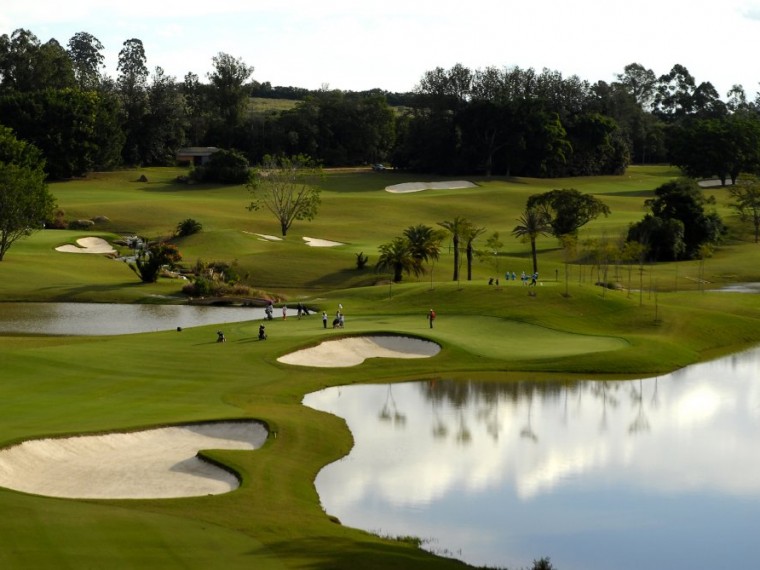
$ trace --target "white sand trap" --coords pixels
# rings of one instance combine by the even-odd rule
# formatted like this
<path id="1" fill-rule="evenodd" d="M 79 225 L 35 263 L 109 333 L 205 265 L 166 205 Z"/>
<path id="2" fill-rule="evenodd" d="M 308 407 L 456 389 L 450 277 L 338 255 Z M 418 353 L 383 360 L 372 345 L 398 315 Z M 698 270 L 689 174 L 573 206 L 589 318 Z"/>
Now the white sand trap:
<path id="1" fill-rule="evenodd" d="M 308 237 L 301 238 L 306 242 L 306 245 L 313 247 L 332 247 L 336 246 L 345 245 L 343 243 L 321 239 L 312 238 Z"/>
<path id="2" fill-rule="evenodd" d="M 440 346 L 433 342 L 410 337 L 396 336 L 364 336 L 346 338 L 324 342 L 316 346 L 291 353 L 278 358 L 279 362 L 296 365 L 318 367 L 347 367 L 359 365 L 368 358 L 397 358 L 408 359 L 432 357 L 440 352 Z"/>
<path id="3" fill-rule="evenodd" d="M 256 235 L 264 240 L 269 241 L 282 241 L 282 238 L 277 236 L 264 234 L 254 234 Z"/>
<path id="4" fill-rule="evenodd" d="M 197 451 L 204 449 L 229 449 L 252 450 L 261 447 L 267 439 L 267 430 L 260 422 L 218 422 L 168 427 L 136 432 L 49 439 L 30 440 L 0 451 L 0 486 L 32 494 L 69 498 L 118 499 L 151 499 L 214 495 L 230 492 L 239 486 L 239 480 L 230 472 L 198 458 Z"/>
<path id="5" fill-rule="evenodd" d="M 115 249 L 104 239 L 96 237 L 87 237 L 76 240 L 78 245 L 67 244 L 57 247 L 55 251 L 73 253 L 107 254 L 116 253 Z"/>
<path id="6" fill-rule="evenodd" d="M 461 180 L 455 181 L 425 182 L 411 182 L 398 184 L 386 187 L 385 190 L 392 193 L 406 193 L 417 192 L 425 190 L 458 189 L 473 188 L 478 186 L 472 182 Z"/>

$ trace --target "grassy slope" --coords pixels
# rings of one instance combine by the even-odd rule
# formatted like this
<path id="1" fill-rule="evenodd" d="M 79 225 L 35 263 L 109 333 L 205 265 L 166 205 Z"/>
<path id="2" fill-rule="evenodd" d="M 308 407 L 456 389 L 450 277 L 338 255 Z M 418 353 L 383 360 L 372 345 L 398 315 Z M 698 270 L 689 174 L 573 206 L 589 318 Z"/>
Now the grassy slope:
<path id="1" fill-rule="evenodd" d="M 484 285 L 494 268 L 476 262 L 477 281 L 450 283 L 451 257 L 446 253 L 429 281 L 351 288 L 379 277 L 352 269 L 356 251 L 375 256 L 377 246 L 413 223 L 434 223 L 461 214 L 502 235 L 505 243 L 500 269 L 528 270 L 527 247 L 507 236 L 528 195 L 555 187 L 574 187 L 601 194 L 614 214 L 589 226 L 588 236 L 616 232 L 640 215 L 642 201 L 672 170 L 633 168 L 631 176 L 567 181 L 486 180 L 479 189 L 394 195 L 382 191 L 385 185 L 408 180 L 398 173 L 350 173 L 328 176 L 320 216 L 312 223 L 298 223 L 284 243 L 261 241 L 243 231 L 276 234 L 275 224 L 264 214 L 245 211 L 245 189 L 188 187 L 171 183 L 178 170 L 147 170 L 148 184 L 134 182 L 142 172 L 126 172 L 53 186 L 69 217 L 108 216 L 112 221 L 97 232 L 42 232 L 14 246 L 0 265 L 0 299 L 146 302 L 178 291 L 177 281 L 141 285 L 125 265 L 102 257 L 55 253 L 53 247 L 86 235 L 110 235 L 126 232 L 156 236 L 170 233 L 178 221 L 190 216 L 204 223 L 204 231 L 179 243 L 186 259 L 237 259 L 257 286 L 301 298 L 332 313 L 340 302 L 346 307 L 347 333 L 398 332 L 434 338 L 444 349 L 437 358 L 409 361 L 375 360 L 350 369 L 305 369 L 277 364 L 277 356 L 343 333 L 322 329 L 317 317 L 269 323 L 267 343 L 255 341 L 257 322 L 225 326 L 228 344 L 215 344 L 215 327 L 109 338 L 60 338 L 4 336 L 0 345 L 0 432 L 4 444 L 32 437 L 132 428 L 192 420 L 242 417 L 263 419 L 279 435 L 257 452 L 208 452 L 238 470 L 245 479 L 239 492 L 217 497 L 155 501 L 73 501 L 49 499 L 0 490 L 2 567 L 71 568 L 108 565 L 118 568 L 251 568 L 415 568 L 459 566 L 455 562 L 434 558 L 403 542 L 392 542 L 333 523 L 321 510 L 312 482 L 320 467 L 348 452 L 352 440 L 341 420 L 300 406 L 302 395 L 330 384 L 444 377 L 494 379 L 560 377 L 645 375 L 670 370 L 760 341 L 760 305 L 756 296 L 684 292 L 697 265 L 647 267 L 647 280 L 673 281 L 679 292 L 642 295 L 600 290 L 574 275 L 565 298 L 565 284 L 550 279 L 530 297 L 518 281 L 499 288 Z M 734 243 L 718 252 L 705 268 L 712 279 L 759 280 L 754 244 Z M 540 243 L 542 275 L 552 275 L 562 257 L 548 238 Z M 347 243 L 335 249 L 309 248 L 300 243 L 303 235 Z M 434 330 L 428 329 L 424 313 L 433 305 L 439 316 Z"/>

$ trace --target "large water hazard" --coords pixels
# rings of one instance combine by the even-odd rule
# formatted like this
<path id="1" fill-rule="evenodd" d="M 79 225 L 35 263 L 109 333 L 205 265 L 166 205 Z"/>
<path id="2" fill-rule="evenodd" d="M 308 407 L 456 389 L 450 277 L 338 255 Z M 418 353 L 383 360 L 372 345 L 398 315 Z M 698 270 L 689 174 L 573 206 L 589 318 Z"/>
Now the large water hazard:
<path id="1" fill-rule="evenodd" d="M 264 308 L 238 307 L 219 307 L 176 305 L 74 303 L 0 303 L 0 333 L 60 335 L 116 335 L 159 331 L 230 322 L 238 322 L 265 318 Z"/>
<path id="2" fill-rule="evenodd" d="M 345 418 L 356 442 L 349 456 L 324 468 L 315 481 L 325 510 L 345 524 L 392 536 L 411 535 L 425 540 L 426 549 L 474 564 L 513 568 L 530 567 L 533 560 L 547 556 L 559 570 L 628 570 L 676 568 L 707 569 L 743 567 L 760 559 L 757 531 L 760 513 L 760 348 L 657 377 L 630 381 L 586 381 L 567 383 L 481 383 L 440 380 L 389 385 L 357 385 L 332 388 L 306 396 L 304 404 Z"/>

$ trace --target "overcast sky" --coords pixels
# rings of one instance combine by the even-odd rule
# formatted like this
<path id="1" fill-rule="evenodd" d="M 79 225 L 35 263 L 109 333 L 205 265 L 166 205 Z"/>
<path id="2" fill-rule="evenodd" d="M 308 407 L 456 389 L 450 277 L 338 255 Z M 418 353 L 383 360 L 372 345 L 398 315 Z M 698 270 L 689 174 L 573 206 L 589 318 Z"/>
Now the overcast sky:
<path id="1" fill-rule="evenodd" d="M 64 47 L 74 34 L 83 30 L 97 37 L 105 46 L 106 72 L 115 77 L 117 56 L 125 40 L 135 38 L 142 40 L 151 72 L 157 65 L 180 81 L 190 71 L 205 80 L 216 54 L 223 51 L 254 67 L 254 80 L 313 89 L 325 86 L 346 90 L 363 90 L 377 87 L 390 91 L 411 91 L 426 71 L 460 63 L 472 69 L 495 67 L 547 68 L 593 82 L 614 80 L 628 63 L 640 63 L 660 76 L 677 63 L 684 65 L 698 82 L 710 81 L 723 99 L 732 85 L 741 83 L 752 99 L 760 81 L 760 0 L 382 0 L 286 0 L 2 0 L 0 7 L 0 33 L 10 34 L 17 28 L 29 29 L 43 42 L 55 37 Z"/>

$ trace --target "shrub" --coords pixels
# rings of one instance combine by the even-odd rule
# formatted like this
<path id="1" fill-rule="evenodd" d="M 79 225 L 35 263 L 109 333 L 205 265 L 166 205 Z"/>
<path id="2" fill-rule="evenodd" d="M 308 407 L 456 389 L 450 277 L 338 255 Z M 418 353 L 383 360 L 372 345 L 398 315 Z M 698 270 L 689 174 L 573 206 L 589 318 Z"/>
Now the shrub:
<path id="1" fill-rule="evenodd" d="M 226 150 L 222 149 L 212 154 L 208 161 L 205 165 L 198 167 L 189 174 L 198 181 L 219 182 L 225 184 L 242 184 L 247 182 L 250 177 L 250 166 L 248 160 L 239 152 L 232 150 Z"/>
<path id="2" fill-rule="evenodd" d="M 191 218 L 189 218 L 180 222 L 177 226 L 175 234 L 178 237 L 183 237 L 192 235 L 201 231 L 202 229 L 202 224 L 199 222 Z"/>
<path id="3" fill-rule="evenodd" d="M 368 256 L 364 255 L 363 252 L 359 252 L 361 253 L 356 254 L 356 266 L 358 270 L 363 270 L 368 262 Z"/>
<path id="4" fill-rule="evenodd" d="M 129 266 L 140 278 L 145 283 L 151 283 L 157 281 L 160 270 L 164 265 L 173 266 L 177 262 L 181 260 L 181 255 L 176 246 L 162 242 L 150 244 L 148 247 L 139 250 L 135 262 Z"/>
<path id="5" fill-rule="evenodd" d="M 45 225 L 46 229 L 65 229 L 67 226 L 65 219 L 65 212 L 61 209 L 57 209 L 54 213 L 51 219 L 46 220 Z"/>
<path id="6" fill-rule="evenodd" d="M 86 230 L 90 228 L 96 224 L 91 220 L 85 220 L 82 219 L 78 220 L 73 220 L 68 223 L 68 229 L 75 230 Z"/>

